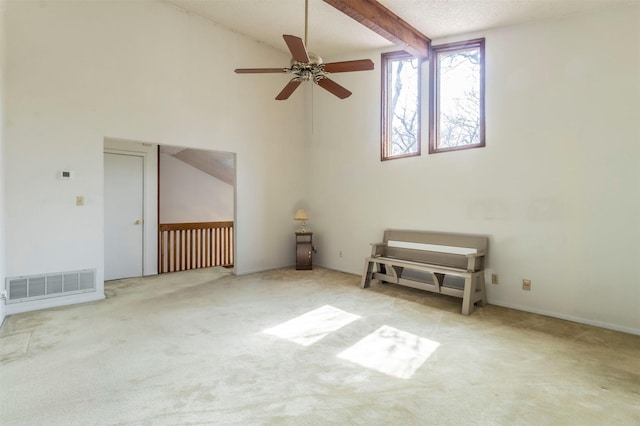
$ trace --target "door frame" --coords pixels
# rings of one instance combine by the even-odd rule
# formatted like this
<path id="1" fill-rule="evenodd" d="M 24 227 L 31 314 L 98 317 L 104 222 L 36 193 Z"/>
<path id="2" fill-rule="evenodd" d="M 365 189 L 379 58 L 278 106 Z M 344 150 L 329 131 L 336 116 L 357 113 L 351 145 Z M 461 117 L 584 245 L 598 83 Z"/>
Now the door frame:
<path id="1" fill-rule="evenodd" d="M 143 276 L 153 275 L 157 274 L 157 232 L 158 225 L 157 208 L 157 187 L 158 183 L 157 170 L 157 145 L 153 144 L 113 138 L 104 138 L 103 161 L 104 165 L 104 153 L 108 153 L 139 156 L 143 158 L 143 249 L 142 258 L 143 260 L 142 271 Z"/>

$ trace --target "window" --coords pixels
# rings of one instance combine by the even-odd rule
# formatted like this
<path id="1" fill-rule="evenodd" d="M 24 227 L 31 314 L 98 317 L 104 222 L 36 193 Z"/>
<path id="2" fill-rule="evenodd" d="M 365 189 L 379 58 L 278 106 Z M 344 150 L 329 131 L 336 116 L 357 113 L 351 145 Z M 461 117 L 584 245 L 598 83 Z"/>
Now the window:
<path id="1" fill-rule="evenodd" d="M 462 42 L 449 44 L 433 47 L 430 68 L 430 139 L 429 152 L 434 153 L 481 147 L 485 146 L 484 121 L 484 38 Z"/>
<path id="2" fill-rule="evenodd" d="M 382 54 L 382 99 L 381 118 L 382 134 L 381 159 L 385 160 L 420 155 L 420 108 L 419 104 L 420 82 L 420 64 L 418 59 L 403 51 Z"/>

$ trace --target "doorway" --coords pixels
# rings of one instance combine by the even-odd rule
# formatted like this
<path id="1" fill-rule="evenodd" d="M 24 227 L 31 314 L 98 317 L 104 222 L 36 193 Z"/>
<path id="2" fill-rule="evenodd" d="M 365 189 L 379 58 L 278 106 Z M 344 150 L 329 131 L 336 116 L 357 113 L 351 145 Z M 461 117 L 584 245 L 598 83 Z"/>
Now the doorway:
<path id="1" fill-rule="evenodd" d="M 234 268 L 235 236 L 234 218 L 235 214 L 235 153 L 173 146 L 161 145 L 158 151 L 158 211 L 159 215 L 158 233 L 158 273 L 173 272 L 218 266 Z"/>

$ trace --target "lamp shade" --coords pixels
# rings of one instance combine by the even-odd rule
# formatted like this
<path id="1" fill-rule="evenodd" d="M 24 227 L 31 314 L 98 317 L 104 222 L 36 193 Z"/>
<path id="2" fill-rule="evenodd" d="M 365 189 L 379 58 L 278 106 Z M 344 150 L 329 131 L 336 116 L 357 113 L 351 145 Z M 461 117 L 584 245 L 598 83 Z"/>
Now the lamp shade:
<path id="1" fill-rule="evenodd" d="M 296 213 L 295 212 L 294 220 L 303 221 L 307 221 L 308 219 L 307 213 L 306 213 L 304 209 L 298 209 Z"/>

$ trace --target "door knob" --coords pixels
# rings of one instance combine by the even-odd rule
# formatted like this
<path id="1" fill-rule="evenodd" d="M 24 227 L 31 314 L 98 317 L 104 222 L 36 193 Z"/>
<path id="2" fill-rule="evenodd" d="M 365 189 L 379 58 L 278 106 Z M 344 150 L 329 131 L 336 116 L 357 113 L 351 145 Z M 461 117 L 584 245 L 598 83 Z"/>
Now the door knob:
<path id="1" fill-rule="evenodd" d="M 141 220 L 137 220 L 136 219 L 135 224 L 138 225 L 142 224 L 142 221 Z"/>

